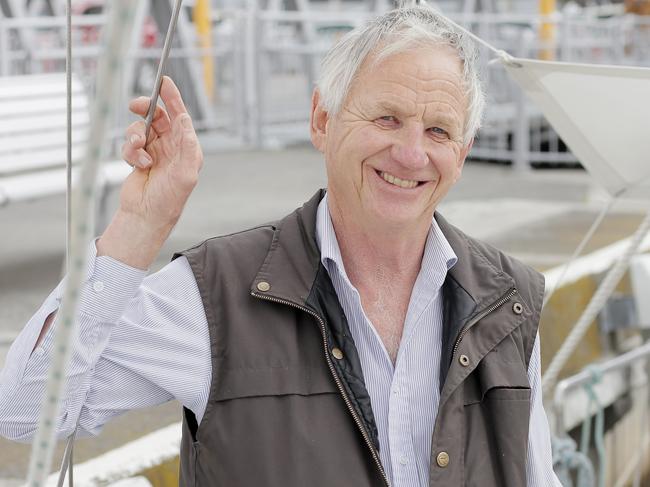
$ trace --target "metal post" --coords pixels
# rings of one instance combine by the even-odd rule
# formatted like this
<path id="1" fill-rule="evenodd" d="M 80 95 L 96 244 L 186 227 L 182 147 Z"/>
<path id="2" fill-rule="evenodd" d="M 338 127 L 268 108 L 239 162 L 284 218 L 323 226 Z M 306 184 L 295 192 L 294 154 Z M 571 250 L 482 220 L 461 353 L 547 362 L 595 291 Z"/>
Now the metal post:
<path id="1" fill-rule="evenodd" d="M 123 89 L 120 93 L 128 98 L 136 94 L 131 92 L 135 82 L 135 77 L 136 67 L 141 60 L 137 58 L 140 54 L 140 44 L 142 39 L 144 22 L 146 14 L 149 10 L 150 5 L 150 0 L 145 0 L 138 2 L 134 20 L 134 27 L 131 34 L 130 48 L 125 63 L 123 70 Z M 115 114 L 118 120 L 125 120 L 127 113 L 126 108 L 126 103 L 119 103 L 120 110 L 116 110 Z M 120 100 L 125 99 L 120 96 Z"/>
<path id="2" fill-rule="evenodd" d="M 0 76 L 8 76 L 8 68 L 7 66 L 9 53 L 9 49 L 6 26 L 5 25 L 4 18 L 0 13 Z"/>
<path id="3" fill-rule="evenodd" d="M 555 50 L 556 30 L 555 21 L 554 19 L 550 20 L 547 18 L 556 13 L 556 0 L 539 0 L 539 11 L 541 16 L 545 17 L 543 22 L 540 27 L 539 37 L 542 44 L 542 48 L 539 54 L 539 58 L 545 60 L 551 60 L 555 59 Z"/>
<path id="4" fill-rule="evenodd" d="M 234 15 L 235 23 L 237 28 L 232 41 L 233 45 L 231 50 L 233 62 L 233 77 L 232 81 L 233 87 L 233 116 L 235 121 L 236 133 L 241 143 L 247 140 L 246 121 L 246 84 L 237 81 L 242 80 L 246 81 L 246 69 L 244 56 L 246 55 L 245 43 L 246 35 L 246 17 L 245 13 L 238 10 Z"/>
<path id="5" fill-rule="evenodd" d="M 257 7 L 256 0 L 247 0 L 246 19 L 245 58 L 246 86 L 246 92 L 247 96 L 246 105 L 246 114 L 248 127 L 247 134 L 248 141 L 258 148 L 262 146 L 262 131 L 259 101 L 259 86 L 257 58 L 259 54 L 257 36 Z"/>
<path id="6" fill-rule="evenodd" d="M 208 95 L 204 82 L 203 67 L 200 61 L 195 57 L 189 57 L 186 62 L 187 72 L 194 88 L 196 98 L 198 103 L 198 109 L 200 110 L 204 127 L 215 127 L 215 114 L 214 107 Z M 185 10 L 181 10 L 176 31 L 180 45 L 189 47 L 194 45 L 194 28 Z"/>
<path id="7" fill-rule="evenodd" d="M 517 171 L 524 172 L 530 170 L 530 162 L 529 158 L 530 150 L 530 121 L 527 114 L 527 99 L 525 94 L 521 88 L 510 80 L 509 82 L 515 92 L 514 100 L 516 109 L 515 114 L 513 136 L 513 168 Z M 525 57 L 527 45 L 522 31 L 519 32 L 518 53 L 518 57 Z"/>

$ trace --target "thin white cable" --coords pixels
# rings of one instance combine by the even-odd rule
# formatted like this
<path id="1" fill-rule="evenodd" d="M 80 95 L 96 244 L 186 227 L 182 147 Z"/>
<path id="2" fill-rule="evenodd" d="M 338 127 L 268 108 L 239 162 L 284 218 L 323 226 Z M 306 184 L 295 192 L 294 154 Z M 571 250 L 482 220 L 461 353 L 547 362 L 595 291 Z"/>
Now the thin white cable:
<path id="1" fill-rule="evenodd" d="M 92 231 L 90 223 L 94 206 L 95 183 L 98 167 L 114 97 L 120 82 L 119 67 L 128 47 L 137 2 L 130 0 L 113 0 L 110 4 L 110 15 L 106 29 L 106 47 L 98 66 L 96 95 L 91 121 L 87 152 L 84 159 L 78 184 L 73 192 L 72 205 L 72 228 L 70 244 L 70 262 L 62 305 L 56 319 L 56 333 L 52 349 L 52 358 L 42 405 L 38 430 L 33 443 L 28 475 L 28 487 L 44 487 L 51 465 L 55 438 L 55 426 L 65 385 L 65 372 L 70 356 L 75 330 L 75 318 L 81 286 L 85 277 L 87 246 Z"/>
<path id="2" fill-rule="evenodd" d="M 497 56 L 499 61 L 510 65 L 515 64 L 514 57 L 505 51 L 497 48 L 483 39 L 476 35 L 447 16 L 445 16 L 448 22 L 458 29 L 466 34 L 476 42 L 491 51 Z"/>
<path id="3" fill-rule="evenodd" d="M 443 17 L 452 25 L 469 36 L 476 42 L 494 53 L 499 59 L 501 61 L 507 64 L 516 64 L 513 57 L 505 51 L 497 48 L 459 24 L 443 13 L 439 9 L 435 8 L 434 9 L 437 13 Z M 398 3 L 399 7 L 406 6 L 429 5 L 425 0 L 404 0 Z"/>
<path id="4" fill-rule="evenodd" d="M 546 295 L 543 302 L 542 310 L 556 291 L 562 284 L 568 270 L 575 261 L 582 253 L 586 245 L 591 239 L 605 217 L 612 207 L 618 196 L 609 199 L 608 204 L 603 207 L 587 232 L 575 250 L 570 258 L 565 264 L 560 274 L 553 287 Z"/>
<path id="5" fill-rule="evenodd" d="M 67 179 L 66 186 L 66 240 L 65 247 L 66 251 L 64 267 L 66 275 L 69 271 L 70 259 L 71 221 L 72 175 L 72 60 L 72 0 L 66 0 L 66 119 L 67 125 L 66 130 L 67 140 L 66 175 Z M 68 439 L 66 446 L 63 460 L 60 469 L 57 487 L 62 487 L 65 479 L 66 473 L 69 472 L 69 486 L 72 487 L 73 483 L 73 465 L 74 459 L 73 450 L 77 427 L 75 429 Z"/>
<path id="6" fill-rule="evenodd" d="M 618 262 L 609 271 L 599 286 L 588 305 L 552 360 L 542 379 L 542 386 L 544 395 L 548 394 L 556 384 L 559 374 L 587 331 L 593 321 L 601 310 L 628 268 L 630 260 L 639 248 L 650 228 L 650 207 L 646 215 L 633 236 L 628 246 Z"/>
<path id="7" fill-rule="evenodd" d="M 72 0 L 67 0 L 66 5 L 66 96 L 67 100 L 66 113 L 67 137 L 66 172 L 67 181 L 66 202 L 66 245 L 65 268 L 67 274 L 70 260 L 70 254 L 69 254 L 71 234 L 71 209 L 72 165 L 72 4 Z"/>

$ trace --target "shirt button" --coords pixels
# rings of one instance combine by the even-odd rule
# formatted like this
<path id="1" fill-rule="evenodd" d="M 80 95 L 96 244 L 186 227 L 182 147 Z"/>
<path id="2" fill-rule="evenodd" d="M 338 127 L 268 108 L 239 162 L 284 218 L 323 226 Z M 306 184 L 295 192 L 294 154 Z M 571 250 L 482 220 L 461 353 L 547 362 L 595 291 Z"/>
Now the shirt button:
<path id="1" fill-rule="evenodd" d="M 517 302 L 513 304 L 513 312 L 518 315 L 522 314 L 523 311 L 523 307 L 521 303 Z"/>
<path id="2" fill-rule="evenodd" d="M 40 347 L 35 348 L 33 352 L 35 355 L 40 357 L 44 355 L 45 351 L 44 348 Z"/>
<path id="3" fill-rule="evenodd" d="M 408 458 L 406 456 L 402 456 L 401 458 L 400 456 L 399 463 L 402 465 L 406 465 L 408 462 Z"/>
<path id="4" fill-rule="evenodd" d="M 438 454 L 436 458 L 436 461 L 439 467 L 445 468 L 449 463 L 450 459 L 448 453 L 443 451 Z"/>
<path id="5" fill-rule="evenodd" d="M 397 386 L 395 386 L 393 390 L 393 394 L 396 395 L 398 395 L 400 391 L 399 387 Z"/>
<path id="6" fill-rule="evenodd" d="M 104 289 L 104 283 L 101 281 L 95 281 L 92 286 L 94 291 L 98 293 L 102 292 Z"/>
<path id="7" fill-rule="evenodd" d="M 469 357 L 466 355 L 460 355 L 459 358 L 459 363 L 464 367 L 465 367 L 469 366 L 470 362 Z"/>

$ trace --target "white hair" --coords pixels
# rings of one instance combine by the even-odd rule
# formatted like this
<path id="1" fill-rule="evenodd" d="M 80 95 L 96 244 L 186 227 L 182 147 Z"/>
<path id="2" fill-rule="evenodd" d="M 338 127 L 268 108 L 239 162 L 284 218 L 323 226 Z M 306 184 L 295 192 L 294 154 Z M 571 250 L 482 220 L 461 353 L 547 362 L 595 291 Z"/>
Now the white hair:
<path id="1" fill-rule="evenodd" d="M 361 66 L 371 53 L 376 61 L 407 50 L 415 45 L 422 46 L 449 46 L 454 49 L 463 65 L 463 87 L 467 102 L 463 139 L 464 144 L 469 144 L 480 127 L 485 103 L 477 66 L 477 51 L 472 39 L 452 24 L 440 13 L 428 6 L 419 5 L 398 8 L 368 22 L 364 25 L 349 32 L 329 50 L 322 62 L 320 75 L 317 84 L 320 95 L 320 106 L 333 116 L 339 113 L 346 99 L 352 84 Z"/>

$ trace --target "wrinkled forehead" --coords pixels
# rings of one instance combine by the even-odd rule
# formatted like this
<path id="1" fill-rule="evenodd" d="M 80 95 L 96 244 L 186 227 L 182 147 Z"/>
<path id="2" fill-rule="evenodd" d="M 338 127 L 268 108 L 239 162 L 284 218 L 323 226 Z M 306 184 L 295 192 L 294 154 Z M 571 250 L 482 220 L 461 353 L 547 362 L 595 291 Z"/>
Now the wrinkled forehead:
<path id="1" fill-rule="evenodd" d="M 453 46 L 443 45 L 425 45 L 414 48 L 392 52 L 380 48 L 373 52 L 362 64 L 353 83 L 350 95 L 355 98 L 368 100 L 376 98 L 389 99 L 397 97 L 415 103 L 427 103 L 442 98 L 464 110 L 466 103 L 466 92 L 463 77 L 463 63 Z"/>
<path id="2" fill-rule="evenodd" d="M 372 51 L 368 55 L 360 67 L 360 68 L 370 68 L 393 56 L 401 53 L 418 51 L 421 57 L 436 56 L 444 55 L 454 59 L 458 64 L 462 73 L 464 62 L 460 55 L 460 51 L 449 42 L 443 39 L 431 39 L 407 36 L 400 32 L 396 32 L 389 36 L 382 39 Z"/>

